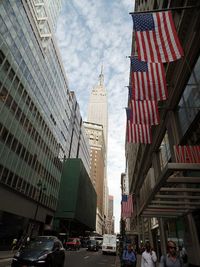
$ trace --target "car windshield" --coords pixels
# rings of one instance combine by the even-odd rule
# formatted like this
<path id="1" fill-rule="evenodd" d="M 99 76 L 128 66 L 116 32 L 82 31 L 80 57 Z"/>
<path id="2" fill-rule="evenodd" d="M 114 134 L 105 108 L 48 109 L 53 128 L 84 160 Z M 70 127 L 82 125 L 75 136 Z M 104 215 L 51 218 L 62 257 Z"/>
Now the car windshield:
<path id="1" fill-rule="evenodd" d="M 96 240 L 91 240 L 90 239 L 89 244 L 96 245 Z"/>
<path id="2" fill-rule="evenodd" d="M 26 248 L 36 250 L 51 250 L 53 247 L 54 242 L 51 240 L 34 240 L 30 242 L 26 247 Z"/>

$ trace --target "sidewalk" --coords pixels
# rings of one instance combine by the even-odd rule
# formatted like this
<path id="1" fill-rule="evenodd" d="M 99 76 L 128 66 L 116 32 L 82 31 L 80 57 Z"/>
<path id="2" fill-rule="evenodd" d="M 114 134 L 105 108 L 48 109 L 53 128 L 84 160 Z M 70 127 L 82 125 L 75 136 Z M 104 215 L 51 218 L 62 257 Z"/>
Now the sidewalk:
<path id="1" fill-rule="evenodd" d="M 5 259 L 12 258 L 16 252 L 17 251 L 13 251 L 11 250 L 9 251 L 0 251 L 0 260 L 3 259 Z"/>

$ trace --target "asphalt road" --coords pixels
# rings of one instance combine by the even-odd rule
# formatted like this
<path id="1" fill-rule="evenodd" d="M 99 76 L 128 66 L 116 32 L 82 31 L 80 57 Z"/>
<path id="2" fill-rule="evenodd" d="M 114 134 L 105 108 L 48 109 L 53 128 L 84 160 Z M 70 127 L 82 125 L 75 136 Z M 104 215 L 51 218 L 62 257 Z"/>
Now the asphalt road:
<path id="1" fill-rule="evenodd" d="M 81 249 L 78 251 L 66 251 L 66 259 L 65 266 L 68 267 L 115 267 L 115 264 L 116 256 L 112 255 L 102 255 L 102 251 L 100 249 L 98 252 L 88 251 L 85 249 Z"/>
<path id="2" fill-rule="evenodd" d="M 84 248 L 79 249 L 81 250 L 75 251 L 66 251 L 65 263 L 65 267 L 115 267 L 115 264 L 116 256 L 112 255 L 102 255 L 102 253 L 100 249 L 98 252 L 94 252 L 88 251 Z M 11 259 L 1 259 L 0 262 L 0 267 L 10 267 L 11 265 Z"/>

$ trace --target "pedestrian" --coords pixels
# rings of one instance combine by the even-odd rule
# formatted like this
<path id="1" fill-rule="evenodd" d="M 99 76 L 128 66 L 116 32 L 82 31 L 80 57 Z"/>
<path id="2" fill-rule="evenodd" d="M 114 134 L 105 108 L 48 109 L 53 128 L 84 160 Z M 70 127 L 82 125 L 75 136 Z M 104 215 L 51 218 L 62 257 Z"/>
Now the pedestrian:
<path id="1" fill-rule="evenodd" d="M 157 260 L 157 257 L 155 252 L 151 247 L 150 242 L 146 242 L 145 246 L 145 250 L 142 254 L 141 259 L 141 267 L 155 267 L 155 264 Z"/>
<path id="2" fill-rule="evenodd" d="M 134 252 L 133 252 L 131 244 L 129 244 L 127 248 L 127 250 L 126 248 L 123 252 L 122 261 L 123 259 L 123 267 L 135 267 L 136 265 L 136 258 Z"/>
<path id="3" fill-rule="evenodd" d="M 181 258 L 178 256 L 176 244 L 174 241 L 170 240 L 167 243 L 167 254 L 162 256 L 161 255 L 161 259 L 159 267 L 183 267 L 183 263 Z"/>
<path id="4" fill-rule="evenodd" d="M 18 242 L 17 238 L 14 238 L 12 242 L 12 246 L 11 249 L 13 252 L 16 248 L 17 250 L 17 240 Z"/>
<path id="5" fill-rule="evenodd" d="M 188 258 L 186 250 L 183 245 L 180 245 L 179 248 L 179 257 L 182 259 L 183 265 L 185 267 L 189 266 L 188 265 Z"/>

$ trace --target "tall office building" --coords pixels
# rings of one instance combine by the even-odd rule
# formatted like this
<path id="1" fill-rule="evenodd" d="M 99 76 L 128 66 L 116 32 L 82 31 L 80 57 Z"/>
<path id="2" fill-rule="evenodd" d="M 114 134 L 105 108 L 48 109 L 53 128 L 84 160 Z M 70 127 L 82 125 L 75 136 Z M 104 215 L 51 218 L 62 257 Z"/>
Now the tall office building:
<path id="1" fill-rule="evenodd" d="M 74 105 L 73 99 L 68 87 L 67 79 L 56 46 L 50 21 L 55 24 L 56 16 L 49 17 L 47 7 L 42 1 L 18 1 L 0 0 L 0 7 L 0 241 L 0 246 L 5 248 L 10 245 L 13 238 L 19 238 L 24 232 L 35 234 L 41 229 L 51 226 L 54 213 L 56 209 L 59 191 L 63 157 L 68 157 L 70 149 L 71 123 Z"/>
<path id="2" fill-rule="evenodd" d="M 79 105 L 76 99 L 75 93 L 72 91 L 70 92 L 73 105 L 72 106 L 71 116 L 69 128 L 70 144 L 68 155 L 68 158 L 79 158 L 81 159 L 88 174 L 89 176 L 90 172 L 90 148 L 89 139 L 86 133 L 86 132 L 81 115 Z"/>
<path id="3" fill-rule="evenodd" d="M 103 127 L 102 125 L 88 122 L 84 122 L 84 125 L 86 133 L 89 139 L 90 149 L 90 178 L 91 180 L 97 195 L 97 199 L 96 222 L 96 232 L 102 235 L 105 231 L 104 208 L 105 210 L 104 203 L 104 191 L 105 182 L 104 178 L 105 174 L 105 147 L 104 138 Z"/>
<path id="4" fill-rule="evenodd" d="M 99 76 L 99 84 L 93 88 L 90 96 L 88 110 L 87 121 L 103 125 L 104 138 L 105 142 L 106 154 L 107 152 L 107 147 L 108 127 L 108 120 L 107 101 L 107 96 L 106 89 L 104 85 L 104 81 L 103 68 L 101 69 L 101 73 Z"/>
<path id="5" fill-rule="evenodd" d="M 114 208 L 114 197 L 110 195 L 108 197 L 108 214 L 107 225 L 107 229 L 109 234 L 114 234 L 114 218 L 113 214 Z"/>
<path id="6" fill-rule="evenodd" d="M 104 156 L 103 155 L 104 161 L 104 168 L 102 173 L 102 177 L 98 177 L 103 181 L 103 212 L 100 216 L 104 219 L 98 222 L 99 215 L 98 217 L 97 215 L 97 223 L 95 224 L 99 225 L 102 224 L 103 232 L 106 232 L 105 225 L 106 227 L 106 220 L 108 216 L 108 197 L 107 176 L 107 146 L 108 126 L 108 122 L 107 101 L 107 95 L 104 83 L 103 67 L 102 66 L 101 73 L 99 76 L 99 83 L 93 88 L 90 96 L 88 110 L 88 114 L 87 119 L 88 123 L 92 123 L 102 125 L 102 130 L 104 138 L 102 145 Z M 93 175 L 91 172 L 91 179 L 93 179 L 92 175 Z M 98 160 L 95 164 L 99 164 Z M 92 164 L 91 166 L 91 170 L 93 168 Z M 90 162 L 93 162 L 92 158 Z"/>

